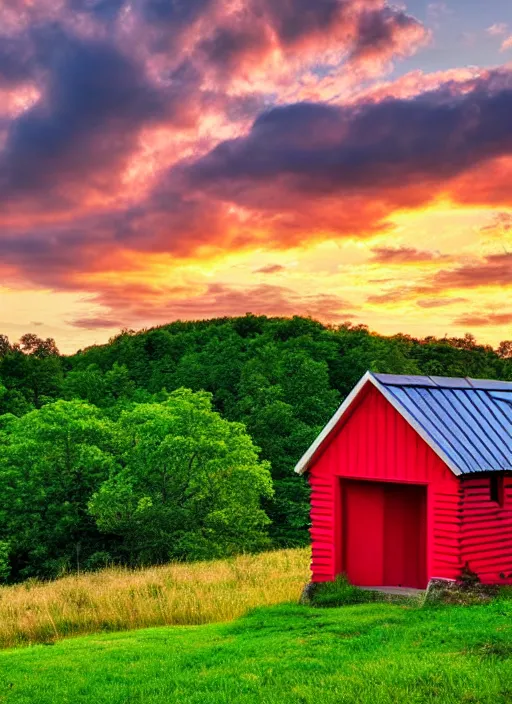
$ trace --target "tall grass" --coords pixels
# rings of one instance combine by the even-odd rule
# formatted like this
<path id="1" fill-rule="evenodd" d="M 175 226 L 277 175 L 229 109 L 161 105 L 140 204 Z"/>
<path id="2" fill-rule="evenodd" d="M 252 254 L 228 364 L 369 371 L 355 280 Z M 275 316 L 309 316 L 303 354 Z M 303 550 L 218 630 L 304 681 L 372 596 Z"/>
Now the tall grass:
<path id="1" fill-rule="evenodd" d="M 309 551 L 304 549 L 271 552 L 218 561 L 184 564 L 173 564 L 137 570 L 114 568 L 78 576 L 68 576 L 53 582 L 31 582 L 9 587 L 0 587 L 0 647 L 37 643 L 51 643 L 67 636 L 105 631 L 117 631 L 152 626 L 177 624 L 184 625 L 224 621 L 235 619 L 252 607 L 297 600 L 308 577 Z"/>

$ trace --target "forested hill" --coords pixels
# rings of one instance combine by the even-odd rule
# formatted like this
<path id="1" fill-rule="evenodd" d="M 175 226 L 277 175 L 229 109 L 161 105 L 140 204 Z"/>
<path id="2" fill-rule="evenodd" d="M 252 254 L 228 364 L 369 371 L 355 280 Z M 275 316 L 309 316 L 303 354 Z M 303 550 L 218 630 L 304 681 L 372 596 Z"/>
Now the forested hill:
<path id="1" fill-rule="evenodd" d="M 214 409 L 223 421 L 242 421 L 256 446 L 261 447 L 260 460 L 269 460 L 274 490 L 261 489 L 260 496 L 270 521 L 268 529 L 272 544 L 285 547 L 307 542 L 308 502 L 306 481 L 293 474 L 293 466 L 341 401 L 367 369 L 380 372 L 512 379 L 512 342 L 503 342 L 496 350 L 477 344 L 473 337 L 417 340 L 405 335 L 385 337 L 369 332 L 365 326 L 325 326 L 309 318 L 295 317 L 290 319 L 248 315 L 197 322 L 178 322 L 142 332 L 124 331 L 105 345 L 92 347 L 68 357 L 60 356 L 53 341 L 26 334 L 16 345 L 0 336 L 0 443 L 6 446 L 0 469 L 14 477 L 30 452 L 42 463 L 44 445 L 49 453 L 46 465 L 41 469 L 42 485 L 29 491 L 49 496 L 45 478 L 58 461 L 52 458 L 52 448 L 62 441 L 63 465 L 71 467 L 68 443 L 71 431 L 58 440 L 59 418 L 75 418 L 77 427 L 90 427 L 94 452 L 87 446 L 88 465 L 83 458 L 83 438 L 77 440 L 76 465 L 68 493 L 60 486 L 54 501 L 77 508 L 73 516 L 44 514 L 45 500 L 41 500 L 40 513 L 21 515 L 19 525 L 40 525 L 42 537 L 28 534 L 12 549 L 12 526 L 13 495 L 5 496 L 0 485 L 0 578 L 2 539 L 17 556 L 9 567 L 21 575 L 53 573 L 58 565 L 74 560 L 69 551 L 98 554 L 134 556 L 143 541 L 148 548 L 141 560 L 164 560 L 163 547 L 152 549 L 157 539 L 152 533 L 140 538 L 142 514 L 157 510 L 149 488 L 140 489 L 129 527 L 118 527 L 120 512 L 107 514 L 111 507 L 133 491 L 135 473 L 126 479 L 128 470 L 141 473 L 142 458 L 133 456 L 131 441 L 120 447 L 111 438 L 126 438 L 144 423 L 164 422 L 157 407 L 192 408 L 207 413 L 205 397 L 168 396 L 178 388 L 210 392 Z M 91 497 L 105 478 L 112 475 L 114 464 L 120 473 L 91 508 Z M 178 556 L 197 555 L 198 532 L 194 538 L 185 538 Z M 46 541 L 37 556 L 27 556 L 28 542 Z M 95 469 L 79 493 L 76 475 L 82 482 L 85 464 Z M 60 526 L 59 538 L 44 533 L 52 519 Z M 45 432 L 33 409 L 45 410 Z M 69 403 L 80 400 L 83 405 L 58 406 L 57 398 Z M 219 424 L 217 433 L 239 433 Z M 34 480 L 33 462 L 24 470 Z M 204 554 L 208 554 L 210 542 L 204 542 Z M 154 513 L 151 524 L 155 532 L 157 521 Z M 78 418 L 86 411 L 88 421 Z M 190 454 L 190 467 L 197 452 Z M 24 444 L 32 437 L 29 450 Z"/>

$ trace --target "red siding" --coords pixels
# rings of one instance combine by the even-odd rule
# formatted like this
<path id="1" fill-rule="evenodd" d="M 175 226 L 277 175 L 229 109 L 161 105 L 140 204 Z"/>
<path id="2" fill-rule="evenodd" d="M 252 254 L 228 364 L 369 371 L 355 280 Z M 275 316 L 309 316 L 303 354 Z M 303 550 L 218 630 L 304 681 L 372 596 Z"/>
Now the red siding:
<path id="1" fill-rule="evenodd" d="M 490 583 L 505 583 L 512 584 L 512 477 L 504 475 L 504 497 L 503 506 L 491 501 L 489 476 L 483 477 L 467 478 L 461 479 L 462 495 L 462 518 L 461 551 L 463 565 L 467 562 L 470 568 L 479 575 L 482 581 Z"/>
<path id="2" fill-rule="evenodd" d="M 461 570 L 460 539 L 460 518 L 461 501 L 460 482 L 443 462 L 383 396 L 369 383 L 347 420 L 343 419 L 341 426 L 312 464 L 308 474 L 312 489 L 311 510 L 312 567 L 313 581 L 330 581 L 340 572 L 342 564 L 341 547 L 341 525 L 340 477 L 427 485 L 427 577 L 456 577 Z"/>

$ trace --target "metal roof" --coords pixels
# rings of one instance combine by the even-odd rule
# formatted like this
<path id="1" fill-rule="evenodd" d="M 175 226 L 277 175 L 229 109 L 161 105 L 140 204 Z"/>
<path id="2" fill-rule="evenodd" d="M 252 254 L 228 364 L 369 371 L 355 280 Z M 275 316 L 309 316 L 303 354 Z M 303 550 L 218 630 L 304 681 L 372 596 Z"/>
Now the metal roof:
<path id="1" fill-rule="evenodd" d="M 457 475 L 479 472 L 512 470 L 512 382 L 449 377 L 378 374 L 367 372 L 328 423 L 312 445 L 297 464 L 295 471 L 299 473 L 305 472 L 327 438 L 367 383 L 372 383 Z"/>

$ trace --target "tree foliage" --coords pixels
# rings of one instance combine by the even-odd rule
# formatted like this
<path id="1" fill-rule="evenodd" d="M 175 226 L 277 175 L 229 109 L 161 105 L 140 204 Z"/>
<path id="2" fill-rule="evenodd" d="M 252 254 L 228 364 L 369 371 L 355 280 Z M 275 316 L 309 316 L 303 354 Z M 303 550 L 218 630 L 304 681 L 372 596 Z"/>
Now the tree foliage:
<path id="1" fill-rule="evenodd" d="M 131 410 L 122 412 L 118 422 L 123 440 L 123 451 L 120 470 L 112 474 L 90 501 L 90 510 L 102 530 L 122 536 L 124 549 L 141 563 L 160 562 L 172 559 L 203 559 L 257 550 L 270 545 L 264 530 L 269 521 L 260 504 L 261 497 L 271 498 L 272 486 L 268 463 L 259 461 L 257 450 L 242 424 L 227 421 L 212 411 L 210 394 L 181 389 L 174 392 L 161 404 L 138 404 Z"/>
<path id="2" fill-rule="evenodd" d="M 53 576 L 97 562 L 99 553 L 132 564 L 160 562 L 171 559 L 203 558 L 257 550 L 269 545 L 266 529 L 268 521 L 259 499 L 273 495 L 268 463 L 258 460 L 258 451 L 242 424 L 229 422 L 212 410 L 210 395 L 182 389 L 170 394 L 162 403 L 140 403 L 121 411 L 116 422 L 92 404 L 78 400 L 52 402 L 19 418 L 4 415 L 0 437 L 0 580 L 3 574 L 4 542 L 8 547 L 14 577 Z"/>

